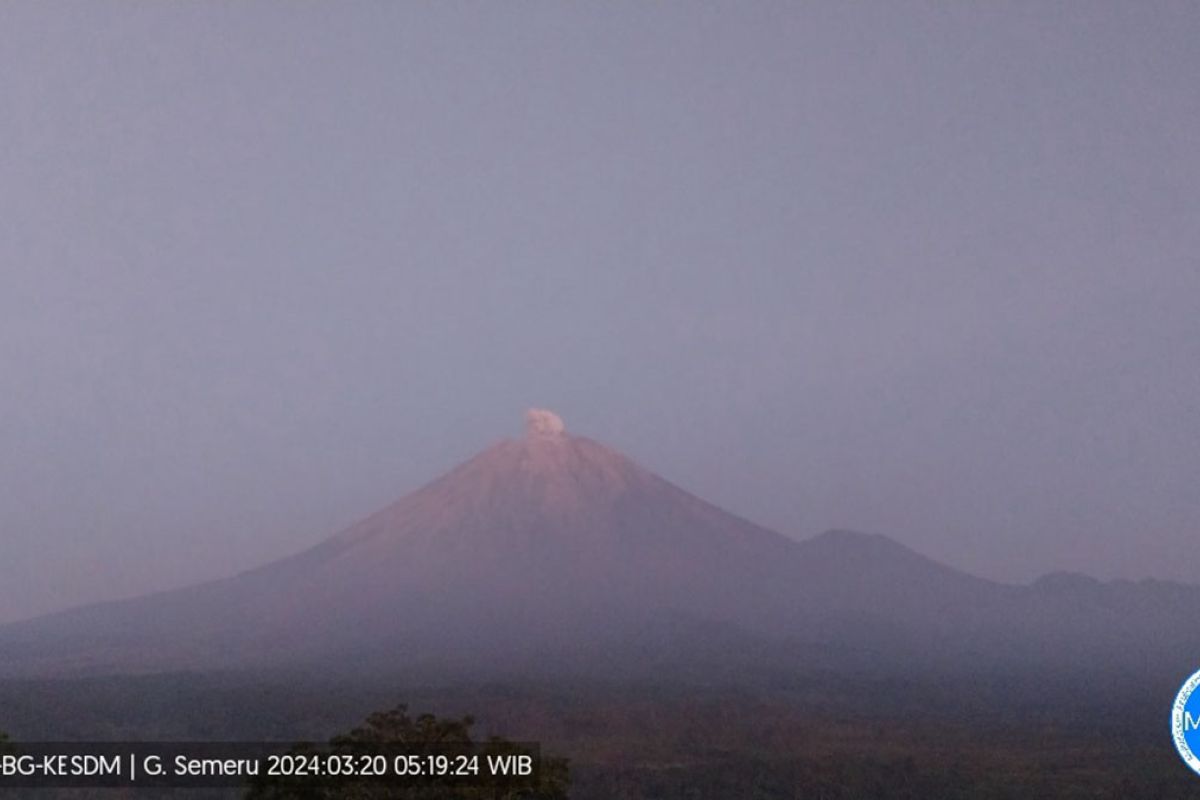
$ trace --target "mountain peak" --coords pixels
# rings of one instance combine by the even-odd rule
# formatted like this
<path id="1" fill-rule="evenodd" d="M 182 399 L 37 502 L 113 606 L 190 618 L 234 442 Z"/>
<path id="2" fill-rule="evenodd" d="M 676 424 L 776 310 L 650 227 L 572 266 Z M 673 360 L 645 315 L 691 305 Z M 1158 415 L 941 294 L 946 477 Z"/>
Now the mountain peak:
<path id="1" fill-rule="evenodd" d="M 949 569 L 942 565 L 920 554 L 901 543 L 884 535 L 844 529 L 831 529 L 810 539 L 804 544 L 813 552 L 837 553 L 841 556 L 858 559 L 866 559 L 892 563 L 898 560 L 904 560 L 912 563 L 921 562 L 940 569 Z"/>
<path id="2" fill-rule="evenodd" d="M 565 424 L 560 416 L 549 410 L 538 408 L 531 408 L 525 412 L 525 422 L 526 436 L 530 438 L 557 437 L 565 434 Z"/>
<path id="3" fill-rule="evenodd" d="M 908 550 L 902 544 L 881 534 L 864 532 L 846 529 L 830 529 L 816 536 L 809 540 L 812 544 L 830 547 L 868 549 Z"/>

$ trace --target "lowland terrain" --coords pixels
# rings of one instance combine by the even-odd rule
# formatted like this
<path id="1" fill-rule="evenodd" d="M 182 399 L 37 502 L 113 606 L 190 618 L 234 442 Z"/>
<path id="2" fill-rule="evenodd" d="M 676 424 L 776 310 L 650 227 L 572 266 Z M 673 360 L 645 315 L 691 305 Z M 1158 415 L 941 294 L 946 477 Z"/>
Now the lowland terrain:
<path id="1" fill-rule="evenodd" d="M 458 686 L 408 684 L 402 679 L 346 682 L 309 675 L 183 674 L 0 683 L 0 715 L 15 739 L 323 740 L 354 725 L 372 711 L 404 702 L 417 711 L 476 716 L 478 733 L 541 742 L 545 752 L 570 758 L 573 799 L 588 800 L 639 798 L 737 800 L 743 798 L 983 798 L 1094 798 L 1163 800 L 1200 797 L 1200 784 L 1173 752 L 1165 723 L 1174 687 L 1092 679 L 989 677 L 937 680 L 880 676 L 817 673 L 738 684 L 694 684 L 678 680 L 609 683 L 588 681 Z"/>

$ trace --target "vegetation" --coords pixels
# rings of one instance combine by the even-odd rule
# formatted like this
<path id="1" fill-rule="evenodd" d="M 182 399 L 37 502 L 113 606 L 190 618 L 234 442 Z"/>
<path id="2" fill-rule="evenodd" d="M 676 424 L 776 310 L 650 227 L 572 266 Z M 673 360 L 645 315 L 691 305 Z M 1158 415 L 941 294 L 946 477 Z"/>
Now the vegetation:
<path id="1" fill-rule="evenodd" d="M 1077 800 L 1179 800 L 1200 796 L 1200 780 L 1176 757 L 1163 719 L 1177 685 L 1174 680 L 1054 678 L 1051 674 L 1008 678 L 852 675 L 840 673 L 796 675 L 777 682 L 697 684 L 667 676 L 659 683 L 600 684 L 583 681 L 532 684 L 424 686 L 398 678 L 338 682 L 258 676 L 181 675 L 0 684 L 6 726 L 21 739 L 131 739 L 257 741 L 326 740 L 330 731 L 348 731 L 334 740 L 447 740 L 496 731 L 540 742 L 544 752 L 570 755 L 570 800 L 764 800 L 821 798 L 825 800 Z M 410 716 L 404 708 L 369 716 L 370 709 L 386 707 L 400 686 L 413 705 L 434 710 L 437 716 Z M 346 793 L 289 793 L 279 786 L 262 785 L 254 798 L 336 798 Z M 368 785 L 358 797 L 426 798 L 414 793 L 383 795 Z"/>

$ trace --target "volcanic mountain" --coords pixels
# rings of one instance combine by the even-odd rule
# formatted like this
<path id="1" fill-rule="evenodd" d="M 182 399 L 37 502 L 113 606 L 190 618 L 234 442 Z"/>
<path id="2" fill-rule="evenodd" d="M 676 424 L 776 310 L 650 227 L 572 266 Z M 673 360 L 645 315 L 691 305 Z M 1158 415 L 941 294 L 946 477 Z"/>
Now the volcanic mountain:
<path id="1" fill-rule="evenodd" d="M 1192 613 L 1200 594 L 1195 588 L 1168 584 L 1109 584 L 1060 576 L 1025 587 L 992 583 L 944 567 L 880 536 L 835 531 L 801 543 L 713 507 L 592 439 L 571 435 L 553 412 L 530 410 L 523 438 L 499 442 L 438 479 L 308 551 L 225 580 L 126 601 L 92 606 L 0 628 L 0 671 L 9 674 L 53 674 L 295 665 L 330 662 L 400 665 L 610 663 L 652 653 L 687 659 L 693 653 L 760 647 L 804 659 L 835 652 L 911 661 L 967 657 L 987 661 L 1118 656 L 1125 651 L 1197 642 Z"/>

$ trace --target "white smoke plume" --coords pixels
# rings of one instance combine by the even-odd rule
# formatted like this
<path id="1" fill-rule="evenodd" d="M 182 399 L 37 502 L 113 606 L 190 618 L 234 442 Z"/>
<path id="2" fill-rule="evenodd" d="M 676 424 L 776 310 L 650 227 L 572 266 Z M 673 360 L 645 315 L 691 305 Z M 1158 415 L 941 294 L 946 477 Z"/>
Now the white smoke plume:
<path id="1" fill-rule="evenodd" d="M 527 436 L 555 436 L 562 435 L 565 431 L 565 425 L 562 419 L 555 413 L 545 409 L 531 408 L 525 413 L 526 431 Z"/>

